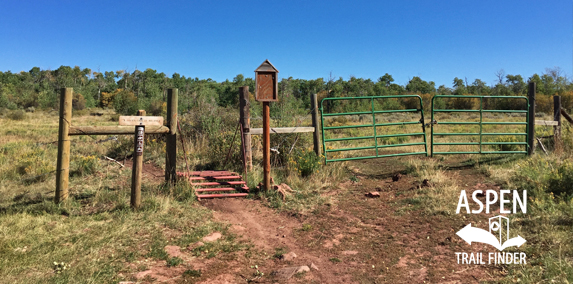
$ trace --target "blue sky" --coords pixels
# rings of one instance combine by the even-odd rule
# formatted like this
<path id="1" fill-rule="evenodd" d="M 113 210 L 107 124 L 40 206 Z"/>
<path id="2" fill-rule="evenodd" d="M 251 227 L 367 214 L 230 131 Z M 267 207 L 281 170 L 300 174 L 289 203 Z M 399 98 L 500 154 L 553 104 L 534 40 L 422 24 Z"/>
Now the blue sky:
<path id="1" fill-rule="evenodd" d="M 546 68 L 559 67 L 570 77 L 573 73 L 573 1 L 482 0 L 478 1 L 413 1 L 187 1 L 53 1 L 3 0 L 0 6 L 0 71 L 27 71 L 36 66 L 45 69 L 57 69 L 61 64 L 104 71 L 133 70 L 151 68 L 170 76 L 175 72 L 188 77 L 211 78 L 217 81 L 232 80 L 238 73 L 253 78 L 255 68 L 267 58 L 280 70 L 279 78 L 291 77 L 306 79 L 355 76 L 375 80 L 386 73 L 391 74 L 398 84 L 405 84 L 414 76 L 451 87 L 454 77 L 466 78 L 471 83 L 476 77 L 490 84 L 494 84 L 496 71 L 504 68 L 505 74 L 520 74 L 526 79 L 534 73 L 542 74 Z"/>

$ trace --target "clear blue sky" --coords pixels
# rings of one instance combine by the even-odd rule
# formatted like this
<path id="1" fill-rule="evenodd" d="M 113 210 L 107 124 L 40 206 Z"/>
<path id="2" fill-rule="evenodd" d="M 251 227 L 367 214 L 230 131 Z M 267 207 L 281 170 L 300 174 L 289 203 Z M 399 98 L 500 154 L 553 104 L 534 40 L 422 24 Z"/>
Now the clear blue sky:
<path id="1" fill-rule="evenodd" d="M 78 66 L 96 71 L 139 70 L 151 68 L 170 76 L 175 72 L 188 77 L 211 78 L 217 81 L 232 80 L 238 73 L 253 78 L 255 68 L 267 58 L 280 70 L 279 78 L 295 77 L 305 79 L 328 78 L 330 73 L 336 78 L 355 76 L 375 80 L 386 73 L 391 74 L 398 84 L 405 84 L 414 76 L 451 87 L 454 77 L 467 78 L 470 83 L 477 77 L 491 85 L 495 79 L 495 72 L 503 68 L 507 74 L 520 74 L 526 79 L 534 73 L 542 74 L 546 68 L 559 67 L 570 77 L 573 73 L 573 3 L 569 0 L 526 1 L 522 0 L 426 1 L 403 0 L 399 1 L 167 1 L 60 1 L 2 0 L 0 7 L 0 71 L 27 71 L 36 66 L 45 69 L 56 69 L 61 65 Z"/>

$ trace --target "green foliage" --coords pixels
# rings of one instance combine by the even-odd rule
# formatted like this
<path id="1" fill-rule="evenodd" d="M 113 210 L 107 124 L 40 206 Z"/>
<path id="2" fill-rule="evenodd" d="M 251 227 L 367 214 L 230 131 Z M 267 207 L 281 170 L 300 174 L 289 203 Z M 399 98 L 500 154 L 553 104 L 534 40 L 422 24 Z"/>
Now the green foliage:
<path id="1" fill-rule="evenodd" d="M 76 169 L 74 173 L 81 176 L 90 175 L 96 172 L 96 170 L 98 166 L 98 160 L 97 156 L 93 155 L 89 155 L 91 156 L 80 156 L 76 158 L 74 157 L 73 163 L 76 165 Z"/>
<path id="2" fill-rule="evenodd" d="M 181 258 L 177 257 L 167 258 L 167 266 L 170 267 L 174 267 L 179 265 L 184 262 L 183 261 Z"/>
<path id="3" fill-rule="evenodd" d="M 183 274 L 184 276 L 193 277 L 201 277 L 202 273 L 201 270 L 194 270 L 190 269 L 192 270 L 186 270 Z"/>
<path id="4" fill-rule="evenodd" d="M 22 110 L 15 110 L 10 112 L 7 117 L 12 120 L 21 121 L 19 120 L 24 120 L 26 117 L 26 115 L 24 111 Z"/>
<path id="5" fill-rule="evenodd" d="M 116 112 L 120 114 L 131 115 L 135 115 L 138 110 L 137 99 L 133 93 L 133 92 L 122 90 L 116 93 L 113 100 L 113 105 Z"/>
<path id="6" fill-rule="evenodd" d="M 311 150 L 298 150 L 289 161 L 289 166 L 294 168 L 302 177 L 306 177 L 318 171 L 322 163 L 322 159 L 318 156 L 317 156 L 315 152 Z"/>
<path id="7" fill-rule="evenodd" d="M 514 144 L 497 144 L 499 145 L 495 145 L 498 151 L 518 151 L 520 147 L 524 147 L 523 146 Z M 496 137 L 495 142 L 507 143 L 518 142 L 520 141 L 514 136 L 501 136 L 497 138 Z"/>
<path id="8" fill-rule="evenodd" d="M 551 171 L 548 178 L 547 184 L 547 188 L 548 192 L 552 193 L 559 196 L 568 197 L 573 197 L 573 164 L 570 160 L 566 160 L 557 168 Z"/>

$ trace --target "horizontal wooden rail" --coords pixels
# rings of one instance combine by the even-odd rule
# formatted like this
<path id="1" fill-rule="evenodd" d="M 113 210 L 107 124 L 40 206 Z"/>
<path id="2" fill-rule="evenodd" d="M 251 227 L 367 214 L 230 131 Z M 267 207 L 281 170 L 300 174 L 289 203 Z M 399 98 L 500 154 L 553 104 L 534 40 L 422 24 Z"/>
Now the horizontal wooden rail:
<path id="1" fill-rule="evenodd" d="M 536 120 L 535 123 L 535 125 L 539 125 L 552 126 L 556 126 L 558 125 L 558 121 L 548 121 L 540 120 Z"/>
<path id="2" fill-rule="evenodd" d="M 311 132 L 315 132 L 315 128 L 313 127 L 285 127 L 281 128 L 271 128 L 270 130 L 270 134 L 274 134 L 275 133 L 279 134 L 298 133 Z M 262 128 L 251 128 L 249 134 L 256 135 L 260 135 L 263 133 Z"/>
<path id="3" fill-rule="evenodd" d="M 69 130 L 69 136 L 78 135 L 134 135 L 135 131 L 135 126 L 71 126 Z M 169 133 L 169 128 L 165 126 L 145 126 L 145 134 L 164 134 Z"/>

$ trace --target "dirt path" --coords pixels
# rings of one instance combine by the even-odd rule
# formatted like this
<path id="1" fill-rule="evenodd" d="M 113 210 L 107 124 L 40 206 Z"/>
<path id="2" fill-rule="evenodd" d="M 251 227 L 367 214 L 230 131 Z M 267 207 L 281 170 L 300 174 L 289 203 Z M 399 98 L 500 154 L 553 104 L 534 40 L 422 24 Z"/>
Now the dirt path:
<path id="1" fill-rule="evenodd" d="M 359 182 L 348 181 L 322 194 L 332 197 L 332 202 L 316 209 L 308 215 L 279 213 L 256 200 L 248 199 L 218 199 L 201 201 L 201 205 L 211 209 L 215 220 L 229 225 L 230 235 L 223 235 L 223 239 L 237 235 L 237 242 L 251 245 L 248 249 L 211 258 L 195 257 L 190 250 L 181 250 L 177 246 L 171 253 L 167 247 L 168 254 L 184 259 L 187 268 L 166 268 L 164 263 L 150 264 L 151 269 L 146 272 L 158 282 L 169 283 L 225 284 L 230 283 L 478 283 L 497 280 L 503 272 L 493 266 L 457 264 L 455 251 L 488 251 L 485 247 L 473 244 L 471 248 L 454 234 L 471 220 L 446 215 L 427 215 L 422 207 L 423 203 L 417 193 L 423 185 L 414 178 L 405 174 L 403 165 L 399 160 L 387 159 L 354 162 L 348 166 L 349 170 L 359 178 Z M 446 173 L 453 179 L 462 180 L 465 189 L 488 187 L 495 188 L 495 184 L 486 184 L 487 178 L 474 169 L 457 169 Z M 313 267 L 310 271 L 289 277 L 270 274 L 281 269 L 301 266 Z M 163 178 L 162 171 L 152 165 L 143 166 L 148 179 L 159 181 Z M 188 268 L 202 271 L 202 277 L 191 278 L 180 276 Z M 297 256 L 288 260 L 281 259 L 277 256 L 286 253 L 293 253 Z M 364 193 L 379 191 L 380 198 L 367 198 Z M 394 181 L 392 177 L 397 173 L 402 173 L 401 179 Z M 137 279 L 144 279 L 143 273 Z"/>
<path id="2" fill-rule="evenodd" d="M 405 175 L 397 181 L 392 181 L 392 174 L 402 171 L 400 167 L 386 163 L 352 164 L 365 170 L 359 183 L 346 182 L 327 194 L 334 197 L 333 205 L 325 205 L 306 216 L 290 216 L 285 213 L 277 213 L 255 200 L 239 199 L 205 200 L 204 205 L 214 211 L 214 219 L 229 224 L 231 231 L 266 254 L 267 258 L 259 259 L 257 267 L 266 274 L 281 268 L 314 264 L 318 269 L 287 279 L 276 277 L 264 277 L 253 282 L 268 283 L 479 283 L 486 280 L 493 281 L 501 274 L 495 267 L 459 265 L 454 252 L 467 250 L 468 246 L 455 235 L 456 231 L 467 225 L 467 221 L 456 217 L 440 215 L 426 216 L 415 196 L 418 185 L 414 178 Z M 484 176 L 474 170 L 462 170 L 466 187 L 483 186 Z M 290 261 L 284 261 L 271 256 L 278 250 L 295 253 L 297 257 Z M 375 189 L 381 193 L 380 198 L 366 198 L 364 194 Z M 451 171 L 452 178 L 459 178 L 459 171 Z M 244 260 L 239 260 L 235 265 L 246 265 Z M 253 273 L 247 269 L 242 269 L 243 273 Z M 473 250 L 486 248 L 473 246 Z M 221 283 L 236 283 L 229 280 Z M 374 174 L 368 174 L 370 168 Z"/>

